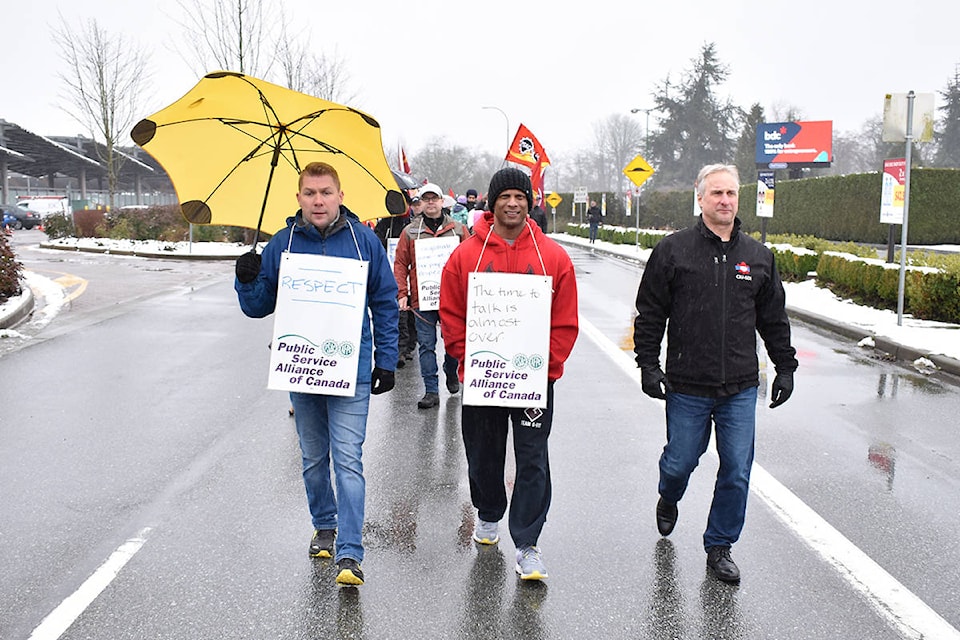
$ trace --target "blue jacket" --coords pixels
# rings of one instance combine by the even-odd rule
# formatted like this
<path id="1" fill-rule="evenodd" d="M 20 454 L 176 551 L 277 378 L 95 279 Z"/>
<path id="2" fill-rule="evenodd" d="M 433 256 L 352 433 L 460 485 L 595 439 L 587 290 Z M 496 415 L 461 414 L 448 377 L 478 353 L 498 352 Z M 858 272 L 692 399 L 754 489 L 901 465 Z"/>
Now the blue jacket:
<path id="1" fill-rule="evenodd" d="M 398 358 L 399 317 L 396 283 L 385 251 L 378 237 L 351 212 L 341 204 L 340 218 L 322 233 L 314 226 L 303 222 L 300 212 L 286 220 L 287 226 L 276 233 L 264 248 L 261 259 L 261 269 L 257 279 L 247 284 L 234 280 L 241 309 L 245 315 L 255 318 L 266 317 L 275 311 L 281 255 L 287 248 L 292 233 L 291 252 L 359 259 L 357 252 L 358 244 L 362 258 L 369 262 L 366 297 L 366 303 L 372 323 L 368 321 L 362 326 L 357 384 L 370 382 L 373 366 L 394 372 Z"/>

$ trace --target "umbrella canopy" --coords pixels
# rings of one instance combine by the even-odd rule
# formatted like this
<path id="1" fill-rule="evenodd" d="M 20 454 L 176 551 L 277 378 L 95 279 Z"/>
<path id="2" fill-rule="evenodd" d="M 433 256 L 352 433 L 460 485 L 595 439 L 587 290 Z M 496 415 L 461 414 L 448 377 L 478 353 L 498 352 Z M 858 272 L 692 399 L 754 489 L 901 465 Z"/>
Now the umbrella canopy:
<path id="1" fill-rule="evenodd" d="M 238 226 L 274 233 L 285 225 L 285 219 L 296 211 L 299 173 L 309 162 L 322 161 L 334 166 L 339 175 L 346 205 L 364 221 L 404 212 L 407 206 L 384 156 L 379 123 L 368 115 L 347 106 L 336 104 L 238 73 L 221 71 L 206 75 L 199 83 L 178 101 L 136 124 L 131 133 L 133 140 L 160 163 L 175 186 L 184 216 L 190 223 Z"/>

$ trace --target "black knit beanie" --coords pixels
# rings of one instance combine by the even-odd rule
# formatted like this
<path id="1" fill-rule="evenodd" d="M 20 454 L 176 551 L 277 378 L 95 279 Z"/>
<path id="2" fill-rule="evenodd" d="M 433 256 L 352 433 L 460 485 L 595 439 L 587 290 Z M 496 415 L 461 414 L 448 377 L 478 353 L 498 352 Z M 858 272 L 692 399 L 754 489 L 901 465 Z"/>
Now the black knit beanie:
<path id="1" fill-rule="evenodd" d="M 513 167 L 507 167 L 496 172 L 492 177 L 488 188 L 487 199 L 491 211 L 493 210 L 494 204 L 501 193 L 508 189 L 517 189 L 523 192 L 527 199 L 528 203 L 528 210 L 532 208 L 533 204 L 532 188 L 529 176 L 521 170 Z"/>

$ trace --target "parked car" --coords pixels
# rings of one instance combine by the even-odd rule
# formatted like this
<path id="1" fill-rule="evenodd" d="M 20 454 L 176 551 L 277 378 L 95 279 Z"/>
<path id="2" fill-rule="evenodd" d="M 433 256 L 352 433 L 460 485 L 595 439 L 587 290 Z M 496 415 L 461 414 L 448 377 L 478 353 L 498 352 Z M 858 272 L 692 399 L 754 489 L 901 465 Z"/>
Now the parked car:
<path id="1" fill-rule="evenodd" d="M 11 224 L 14 229 L 30 229 L 43 223 L 40 214 L 35 211 L 12 205 L 0 204 L 0 211 L 2 211 L 4 217 L 9 216 L 15 219 Z"/>

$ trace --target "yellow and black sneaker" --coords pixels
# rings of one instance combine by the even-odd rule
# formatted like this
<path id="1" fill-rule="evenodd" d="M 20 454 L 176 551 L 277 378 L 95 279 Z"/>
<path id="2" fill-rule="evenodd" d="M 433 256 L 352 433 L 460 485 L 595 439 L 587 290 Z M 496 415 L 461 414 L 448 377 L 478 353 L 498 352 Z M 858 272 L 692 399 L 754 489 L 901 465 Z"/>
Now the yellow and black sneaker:
<path id="1" fill-rule="evenodd" d="M 311 557 L 328 558 L 332 558 L 334 551 L 334 543 L 336 534 L 336 530 L 316 530 L 310 544 L 309 553 Z"/>
<path id="2" fill-rule="evenodd" d="M 364 582 L 364 577 L 358 562 L 352 558 L 343 558 L 337 562 L 338 572 L 336 583 L 343 586 L 361 586 Z"/>

